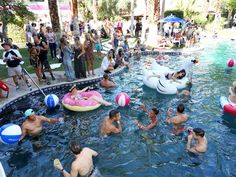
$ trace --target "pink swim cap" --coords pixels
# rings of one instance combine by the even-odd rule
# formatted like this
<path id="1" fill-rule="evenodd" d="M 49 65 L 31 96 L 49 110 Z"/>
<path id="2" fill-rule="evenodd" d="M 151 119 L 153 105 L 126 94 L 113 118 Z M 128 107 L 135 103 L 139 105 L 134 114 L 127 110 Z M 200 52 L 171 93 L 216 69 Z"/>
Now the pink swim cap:
<path id="1" fill-rule="evenodd" d="M 235 63 L 234 59 L 229 59 L 227 63 L 228 68 L 229 67 L 233 67 Z"/>

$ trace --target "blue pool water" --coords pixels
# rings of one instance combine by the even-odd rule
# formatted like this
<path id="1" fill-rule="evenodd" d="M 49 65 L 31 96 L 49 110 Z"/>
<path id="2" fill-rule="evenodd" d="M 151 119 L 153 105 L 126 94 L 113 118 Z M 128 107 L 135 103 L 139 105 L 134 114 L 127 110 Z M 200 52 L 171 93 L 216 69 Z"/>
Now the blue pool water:
<path id="1" fill-rule="evenodd" d="M 66 170 L 70 170 L 70 165 L 74 157 L 68 149 L 68 142 L 73 139 L 79 141 L 83 147 L 87 146 L 97 151 L 100 154 L 93 160 L 103 177 L 153 177 L 160 176 L 193 177 L 206 176 L 213 177 L 236 176 L 236 153 L 235 149 L 236 145 L 236 120 L 235 116 L 223 114 L 219 104 L 219 97 L 223 95 L 227 96 L 229 87 L 236 77 L 236 69 L 229 73 L 225 72 L 226 61 L 231 57 L 235 57 L 235 43 L 231 41 L 220 42 L 218 41 L 205 42 L 205 50 L 200 52 L 195 55 L 200 57 L 201 63 L 194 68 L 194 74 L 191 99 L 187 99 L 182 97 L 161 95 L 154 90 L 145 87 L 142 82 L 142 75 L 140 61 L 133 62 L 129 70 L 114 78 L 119 85 L 116 89 L 106 91 L 98 87 L 97 90 L 102 93 L 105 99 L 114 103 L 115 97 L 117 93 L 124 91 L 130 95 L 131 99 L 131 104 L 125 108 L 118 108 L 115 104 L 111 107 L 101 107 L 94 111 L 83 113 L 76 113 L 66 110 L 61 106 L 53 112 L 46 110 L 45 106 L 41 104 L 44 98 L 40 95 L 28 98 L 12 106 L 13 111 L 0 116 L 0 118 L 4 118 L 0 123 L 0 125 L 10 122 L 21 124 L 24 120 L 22 112 L 30 106 L 38 113 L 50 117 L 58 117 L 65 116 L 65 124 L 45 124 L 43 134 L 36 139 L 26 138 L 22 145 L 6 145 L 0 144 L 0 159 L 8 175 L 12 177 L 52 177 L 61 175 L 53 167 L 53 159 L 58 158 L 61 160 Z M 186 107 L 186 113 L 191 116 L 186 126 L 201 127 L 206 131 L 206 135 L 208 139 L 208 151 L 204 154 L 200 156 L 194 156 L 185 152 L 186 140 L 186 135 L 182 136 L 173 136 L 171 133 L 171 126 L 165 123 L 167 107 L 171 107 L 175 108 L 182 101 Z M 108 115 L 109 110 L 116 108 L 121 112 L 123 131 L 120 135 L 113 135 L 107 138 L 103 139 L 99 137 L 99 126 L 103 118 Z M 158 126 L 148 132 L 140 130 L 133 124 L 133 120 L 137 119 L 145 124 L 149 122 L 147 116 L 139 108 L 140 103 L 144 103 L 149 108 L 156 107 L 160 110 Z M 180 65 L 181 57 L 172 57 L 170 64 L 172 68 Z M 61 98 L 68 91 L 68 87 L 54 92 Z"/>

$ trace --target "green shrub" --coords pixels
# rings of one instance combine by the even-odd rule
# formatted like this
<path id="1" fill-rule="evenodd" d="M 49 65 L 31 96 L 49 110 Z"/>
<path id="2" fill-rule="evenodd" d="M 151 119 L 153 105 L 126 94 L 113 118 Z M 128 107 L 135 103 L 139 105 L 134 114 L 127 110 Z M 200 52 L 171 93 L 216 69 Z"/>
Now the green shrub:
<path id="1" fill-rule="evenodd" d="M 168 10 L 164 12 L 164 17 L 170 16 L 171 14 L 175 16 L 183 19 L 184 16 L 184 12 L 181 10 Z"/>
<path id="2" fill-rule="evenodd" d="M 209 22 L 213 22 L 215 18 L 215 14 L 208 14 L 207 17 L 207 21 Z"/>
<path id="3" fill-rule="evenodd" d="M 201 15 L 195 15 L 197 16 L 193 16 L 192 18 L 194 21 L 196 23 L 202 26 L 202 27 L 206 27 L 205 26 L 207 23 L 207 18 L 205 16 Z"/>
<path id="4" fill-rule="evenodd" d="M 25 43 L 26 41 L 25 36 L 25 32 L 23 28 L 21 27 L 19 27 L 13 24 L 8 24 L 8 31 L 7 33 L 8 37 L 13 39 L 14 43 Z"/>

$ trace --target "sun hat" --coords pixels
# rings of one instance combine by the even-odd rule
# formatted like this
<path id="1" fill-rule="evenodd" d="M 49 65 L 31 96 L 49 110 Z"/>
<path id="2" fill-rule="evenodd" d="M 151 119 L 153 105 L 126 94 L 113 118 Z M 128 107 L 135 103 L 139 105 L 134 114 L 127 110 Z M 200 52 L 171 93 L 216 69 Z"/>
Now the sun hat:
<path id="1" fill-rule="evenodd" d="M 33 109 L 27 109 L 24 114 L 26 118 L 34 114 L 34 113 Z"/>

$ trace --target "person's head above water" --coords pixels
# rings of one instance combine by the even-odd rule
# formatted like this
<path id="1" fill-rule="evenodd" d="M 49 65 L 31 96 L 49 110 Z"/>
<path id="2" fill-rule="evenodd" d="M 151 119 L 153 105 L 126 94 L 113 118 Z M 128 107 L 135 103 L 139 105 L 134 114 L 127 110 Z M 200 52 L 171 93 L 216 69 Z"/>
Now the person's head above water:
<path id="1" fill-rule="evenodd" d="M 109 76 L 106 72 L 103 76 L 104 79 L 107 80 L 109 79 Z"/>
<path id="2" fill-rule="evenodd" d="M 78 155 L 81 151 L 82 150 L 78 142 L 75 141 L 71 141 L 69 147 L 72 152 L 76 155 Z"/>
<path id="3" fill-rule="evenodd" d="M 177 108 L 177 112 L 182 113 L 184 112 L 185 108 L 183 104 L 182 103 L 178 105 Z"/>
<path id="4" fill-rule="evenodd" d="M 190 61 L 194 64 L 195 64 L 199 63 L 199 59 L 197 58 L 194 59 Z"/>
<path id="5" fill-rule="evenodd" d="M 157 116 L 159 114 L 159 110 L 156 108 L 152 108 L 150 112 L 149 113 L 149 117 L 153 118 Z"/>
<path id="6" fill-rule="evenodd" d="M 111 110 L 109 113 L 109 119 L 116 119 L 119 114 L 119 111 L 115 110 Z"/>
<path id="7" fill-rule="evenodd" d="M 34 110 L 32 109 L 27 109 L 24 114 L 26 118 L 27 118 L 32 115 L 34 114 Z"/>
<path id="8" fill-rule="evenodd" d="M 199 137 L 203 138 L 205 134 L 205 131 L 203 129 L 199 128 L 194 128 L 193 131 L 196 136 L 201 136 Z"/>
<path id="9" fill-rule="evenodd" d="M 159 110 L 156 108 L 152 108 L 152 112 L 156 115 L 160 114 L 159 113 Z"/>
<path id="10" fill-rule="evenodd" d="M 185 69 L 183 69 L 177 72 L 177 78 L 180 79 L 181 79 L 186 76 L 186 72 Z"/>

